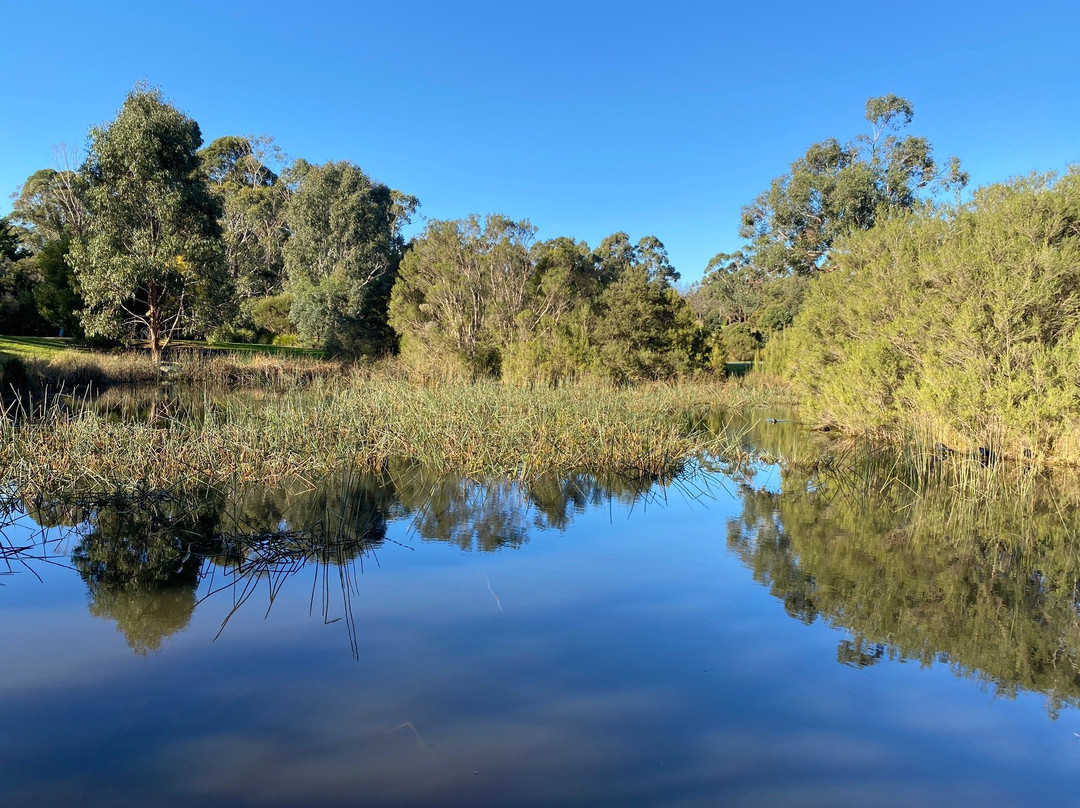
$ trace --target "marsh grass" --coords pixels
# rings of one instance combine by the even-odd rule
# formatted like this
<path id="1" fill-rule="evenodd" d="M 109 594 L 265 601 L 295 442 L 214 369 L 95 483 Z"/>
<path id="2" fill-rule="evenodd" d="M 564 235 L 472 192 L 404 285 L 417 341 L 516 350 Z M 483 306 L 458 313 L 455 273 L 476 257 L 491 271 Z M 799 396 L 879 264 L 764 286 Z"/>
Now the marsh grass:
<path id="1" fill-rule="evenodd" d="M 829 481 L 830 485 L 868 496 L 878 496 L 894 487 L 907 490 L 918 496 L 932 490 L 948 490 L 953 498 L 950 508 L 967 507 L 978 508 L 989 502 L 1008 502 L 1019 510 L 1031 509 L 1040 504 L 1048 492 L 1053 492 L 1071 504 L 1080 504 L 1080 491 L 1072 482 L 1070 470 L 1039 457 L 1017 459 L 997 454 L 993 446 L 952 449 L 930 433 L 911 429 L 902 436 L 839 436 L 827 441 L 805 442 L 803 453 L 776 458 L 783 468 Z"/>
<path id="2" fill-rule="evenodd" d="M 98 390 L 117 385 L 149 384 L 163 382 L 186 384 L 212 384 L 223 388 L 252 387 L 283 389 L 306 385 L 316 379 L 340 376 L 346 373 L 342 363 L 311 357 L 254 353 L 196 352 L 175 352 L 170 360 L 160 364 L 154 362 L 148 354 L 133 352 L 114 354 L 72 350 L 63 350 L 46 357 L 32 357 L 25 360 L 29 376 L 39 390 L 66 391 Z"/>
<path id="3" fill-rule="evenodd" d="M 189 415 L 175 412 L 151 421 L 119 420 L 53 399 L 31 408 L 9 409 L 0 420 L 0 461 L 8 480 L 22 490 L 119 490 L 143 485 L 160 490 L 183 481 L 205 483 L 278 480 L 299 475 L 316 476 L 341 467 L 379 468 L 393 458 L 405 458 L 433 469 L 471 475 L 503 475 L 524 480 L 547 473 L 584 470 L 661 478 L 675 476 L 691 459 L 706 454 L 739 453 L 739 444 L 729 436 L 695 428 L 693 414 L 728 398 L 736 402 L 758 394 L 742 383 L 691 383 L 620 388 L 518 388 L 491 381 L 424 386 L 384 373 L 363 371 L 346 378 L 313 378 L 306 384 L 260 400 L 228 395 Z"/>

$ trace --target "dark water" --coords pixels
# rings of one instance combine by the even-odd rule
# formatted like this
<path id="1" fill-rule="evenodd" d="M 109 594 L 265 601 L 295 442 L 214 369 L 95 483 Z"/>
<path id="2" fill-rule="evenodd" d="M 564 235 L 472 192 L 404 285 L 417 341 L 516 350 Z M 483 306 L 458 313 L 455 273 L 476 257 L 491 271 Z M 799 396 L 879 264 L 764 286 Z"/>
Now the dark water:
<path id="1" fill-rule="evenodd" d="M 378 474 L 348 474 L 311 484 L 185 496 L 160 492 L 126 500 L 13 504 L 3 528 L 0 592 L 0 804 L 7 806 L 97 805 L 582 805 L 1072 805 L 1080 772 L 1080 586 L 1072 511 L 1047 507 L 1022 515 L 1003 506 L 958 507 L 948 493 L 799 477 L 762 464 L 753 475 L 701 469 L 672 485 L 582 475 L 521 486 L 434 476 L 401 463 Z M 760 425 L 756 438 L 772 445 L 808 440 L 793 424 Z"/>

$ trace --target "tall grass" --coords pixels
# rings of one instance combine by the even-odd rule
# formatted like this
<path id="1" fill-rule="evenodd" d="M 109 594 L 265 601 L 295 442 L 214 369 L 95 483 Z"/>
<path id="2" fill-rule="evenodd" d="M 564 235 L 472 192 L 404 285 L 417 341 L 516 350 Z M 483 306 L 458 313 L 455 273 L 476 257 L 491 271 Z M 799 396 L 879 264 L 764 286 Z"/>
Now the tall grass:
<path id="1" fill-rule="evenodd" d="M 308 384 L 259 401 L 238 396 L 210 402 L 192 417 L 174 414 L 148 421 L 119 420 L 54 402 L 27 416 L 32 410 L 9 411 L 0 421 L 0 462 L 8 479 L 22 489 L 77 487 L 111 490 L 134 486 L 167 487 L 185 479 L 208 483 L 277 480 L 292 476 L 321 474 L 343 466 L 376 468 L 393 458 L 406 458 L 437 469 L 472 475 L 504 475 L 524 479 L 546 473 L 585 470 L 661 478 L 677 474 L 689 460 L 703 453 L 738 452 L 738 442 L 695 428 L 691 414 L 750 389 L 741 383 L 660 384 L 625 388 L 516 388 L 492 381 L 424 386 L 387 374 L 357 373 L 347 379 L 314 379 Z"/>
<path id="2" fill-rule="evenodd" d="M 76 391 L 88 388 L 99 389 L 115 385 L 146 384 L 164 381 L 183 383 L 215 384 L 224 387 L 255 386 L 274 389 L 287 388 L 307 384 L 317 378 L 340 376 L 345 372 L 341 363 L 308 357 L 276 356 L 258 353 L 190 352 L 175 354 L 174 359 L 161 364 L 155 363 L 148 354 L 127 352 L 119 354 L 66 350 L 45 358 L 31 358 L 25 361 L 31 379 L 40 389 Z"/>

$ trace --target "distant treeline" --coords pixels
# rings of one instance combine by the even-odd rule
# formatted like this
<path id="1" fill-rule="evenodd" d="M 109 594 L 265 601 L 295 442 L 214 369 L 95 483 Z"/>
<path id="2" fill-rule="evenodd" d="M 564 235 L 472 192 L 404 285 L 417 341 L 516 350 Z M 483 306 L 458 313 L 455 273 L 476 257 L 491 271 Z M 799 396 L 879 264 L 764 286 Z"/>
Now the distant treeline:
<path id="1" fill-rule="evenodd" d="M 0 333 L 47 335 L 62 332 L 94 341 L 144 341 L 155 355 L 177 337 L 322 346 L 347 355 L 377 355 L 399 351 L 418 373 L 492 374 L 529 382 L 600 376 L 622 382 L 721 370 L 725 362 L 751 359 L 772 336 L 795 320 L 810 277 L 828 268 L 833 241 L 851 231 L 869 228 L 893 211 L 913 209 L 928 194 L 966 182 L 955 160 L 939 167 L 925 139 L 896 134 L 912 120 L 911 104 L 891 94 L 866 103 L 871 132 L 844 144 L 832 139 L 814 145 L 743 212 L 744 250 L 712 259 L 703 282 L 681 293 L 673 286 L 679 277 L 659 239 L 615 233 L 594 247 L 565 236 L 537 242 L 535 227 L 500 215 L 429 222 L 421 235 L 408 243 L 401 234 L 420 206 L 416 198 L 376 181 L 348 161 L 316 165 L 286 158 L 270 137 L 223 136 L 204 147 L 199 124 L 169 104 L 158 90 L 137 85 L 111 123 L 90 130 L 85 160 L 61 151 L 57 167 L 36 172 L 19 189 L 10 218 L 0 222 Z"/>
<path id="2" fill-rule="evenodd" d="M 224 136 L 204 147 L 198 124 L 165 101 L 158 90 L 137 85 L 111 123 L 90 130 L 85 160 L 35 172 L 19 189 L 10 218 L 0 221 L 0 333 L 69 334 L 102 341 L 144 341 L 156 356 L 176 337 L 321 346 L 349 356 L 397 353 L 416 376 L 489 375 L 527 383 L 599 378 L 622 382 L 722 371 L 725 363 L 764 355 L 773 369 L 793 382 L 815 418 L 852 430 L 895 430 L 918 420 L 951 444 L 975 444 L 1010 453 L 1041 453 L 1080 458 L 1080 175 L 1033 177 L 981 189 L 960 201 L 967 178 L 955 158 L 938 162 L 927 139 L 904 133 L 914 114 L 909 101 L 890 94 L 866 102 L 869 131 L 845 142 L 832 138 L 814 144 L 742 212 L 743 250 L 714 257 L 702 282 L 683 292 L 660 239 L 615 233 L 594 246 L 564 236 L 540 242 L 531 223 L 498 215 L 431 222 L 410 242 L 401 233 L 420 207 L 417 198 L 388 187 L 346 161 L 318 165 L 286 158 L 269 137 Z"/>

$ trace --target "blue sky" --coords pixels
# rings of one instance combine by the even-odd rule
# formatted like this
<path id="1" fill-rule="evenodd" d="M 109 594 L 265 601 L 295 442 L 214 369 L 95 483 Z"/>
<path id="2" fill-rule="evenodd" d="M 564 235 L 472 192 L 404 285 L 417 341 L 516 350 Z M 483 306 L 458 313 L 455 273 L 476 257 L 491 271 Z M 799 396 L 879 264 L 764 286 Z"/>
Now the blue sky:
<path id="1" fill-rule="evenodd" d="M 84 145 L 88 127 L 111 119 L 136 80 L 147 80 L 199 123 L 207 141 L 226 134 L 269 133 L 292 156 L 315 162 L 350 159 L 376 178 L 421 198 L 423 215 L 441 219 L 494 211 L 533 221 L 543 239 L 566 234 L 594 243 L 615 230 L 659 236 L 686 280 L 698 279 L 712 254 L 737 248 L 739 211 L 812 142 L 834 135 L 844 140 L 864 130 L 863 107 L 866 97 L 894 92 L 915 103 L 914 133 L 929 137 L 939 156 L 959 155 L 977 185 L 1035 171 L 1062 170 L 1080 159 L 1080 4 L 1069 2 L 744 3 L 740 4 L 543 2 L 386 3 L 344 2 L 35 3 L 0 0 L 6 35 L 1 67 L 5 111 L 0 117 L 0 213 L 10 209 L 8 197 L 32 170 L 52 164 L 52 144 Z"/>

